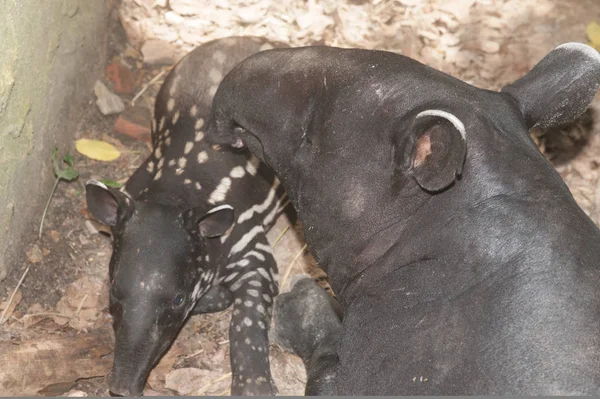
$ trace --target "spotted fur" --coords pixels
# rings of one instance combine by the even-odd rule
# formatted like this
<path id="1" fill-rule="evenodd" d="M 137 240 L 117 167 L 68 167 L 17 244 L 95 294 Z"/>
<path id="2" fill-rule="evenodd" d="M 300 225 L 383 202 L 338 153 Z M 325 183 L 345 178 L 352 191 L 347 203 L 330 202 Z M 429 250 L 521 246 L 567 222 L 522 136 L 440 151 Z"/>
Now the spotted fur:
<path id="1" fill-rule="evenodd" d="M 164 333 L 179 329 L 189 314 L 222 310 L 233 304 L 230 333 L 232 380 L 231 391 L 233 395 L 267 395 L 276 393 L 269 366 L 267 334 L 270 322 L 273 299 L 278 293 L 277 266 L 265 235 L 286 204 L 284 191 L 275 176 L 253 156 L 241 153 L 215 151 L 204 139 L 204 127 L 214 93 L 220 81 L 233 66 L 262 47 L 279 46 L 256 38 L 228 38 L 214 41 L 199 47 L 180 61 L 166 79 L 157 97 L 152 125 L 152 153 L 130 178 L 122 193 L 132 200 L 136 209 L 130 222 L 124 222 L 115 235 L 115 242 L 135 241 L 139 251 L 156 251 L 157 257 L 177 252 L 179 247 L 189 246 L 189 251 L 182 250 L 180 257 L 164 264 L 154 264 L 152 257 L 146 257 L 145 270 L 155 270 L 153 297 L 139 307 L 141 314 L 124 316 L 119 326 L 115 325 L 117 341 L 114 366 L 110 382 L 110 392 L 129 395 L 139 394 L 151 367 L 177 335 Z M 224 203 L 234 208 L 235 216 L 229 229 L 217 237 L 199 239 L 194 233 L 199 207 L 205 216 Z M 163 338 L 152 341 L 136 331 L 138 320 L 156 317 L 161 310 L 155 305 L 146 305 L 164 296 L 164 292 L 182 291 L 185 310 L 179 313 L 167 308 L 168 321 L 164 324 L 156 323 L 149 330 Z M 182 231 L 190 224 L 188 241 L 200 240 L 194 245 L 172 239 L 177 234 L 165 226 L 179 217 Z M 123 256 L 116 244 L 111 263 L 111 281 L 120 279 L 118 269 L 133 267 L 117 260 Z M 152 358 L 135 355 L 135 351 L 151 351 L 148 346 L 161 346 Z M 118 291 L 116 283 L 111 283 L 111 302 L 117 303 Z M 144 345 L 131 341 L 136 334 L 151 344 Z M 129 279 L 147 281 L 146 271 Z M 128 223 L 136 222 L 143 227 L 128 231 Z M 128 289 L 139 286 L 139 281 L 127 281 Z M 135 303 L 137 295 L 132 295 L 130 301 Z"/>

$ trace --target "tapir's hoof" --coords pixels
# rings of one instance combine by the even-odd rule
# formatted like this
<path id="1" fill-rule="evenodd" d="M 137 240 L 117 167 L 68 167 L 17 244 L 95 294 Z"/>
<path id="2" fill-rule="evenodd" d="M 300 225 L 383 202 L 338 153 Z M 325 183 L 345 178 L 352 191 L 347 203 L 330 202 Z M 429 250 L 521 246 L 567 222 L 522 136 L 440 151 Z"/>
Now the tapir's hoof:
<path id="1" fill-rule="evenodd" d="M 305 361 L 311 359 L 316 349 L 325 342 L 329 342 L 330 338 L 338 335 L 341 327 L 340 317 L 333 306 L 335 300 L 324 290 L 320 287 L 311 278 L 303 278 L 294 283 L 290 292 L 281 294 L 276 297 L 274 303 L 271 333 L 271 340 L 283 348 L 299 356 Z"/>

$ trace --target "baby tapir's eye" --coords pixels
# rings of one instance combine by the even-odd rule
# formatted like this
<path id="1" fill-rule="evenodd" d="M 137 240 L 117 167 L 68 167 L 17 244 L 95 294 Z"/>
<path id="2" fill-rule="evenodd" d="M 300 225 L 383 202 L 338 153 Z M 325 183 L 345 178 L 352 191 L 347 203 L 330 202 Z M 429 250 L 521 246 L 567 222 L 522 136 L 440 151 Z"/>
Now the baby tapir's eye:
<path id="1" fill-rule="evenodd" d="M 178 294 L 173 298 L 172 302 L 173 306 L 179 306 L 184 302 L 184 298 L 182 294 Z"/>

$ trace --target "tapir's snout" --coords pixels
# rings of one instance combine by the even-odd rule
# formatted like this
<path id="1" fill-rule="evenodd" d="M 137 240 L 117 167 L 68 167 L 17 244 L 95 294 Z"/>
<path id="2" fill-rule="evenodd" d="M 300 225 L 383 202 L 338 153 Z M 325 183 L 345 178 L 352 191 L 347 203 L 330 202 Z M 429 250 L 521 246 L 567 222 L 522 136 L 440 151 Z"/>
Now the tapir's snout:
<path id="1" fill-rule="evenodd" d="M 146 375 L 142 376 L 133 376 L 129 373 L 121 371 L 115 368 L 114 368 L 108 376 L 108 381 L 109 391 L 112 396 L 133 397 L 142 396 L 144 386 L 146 379 Z"/>

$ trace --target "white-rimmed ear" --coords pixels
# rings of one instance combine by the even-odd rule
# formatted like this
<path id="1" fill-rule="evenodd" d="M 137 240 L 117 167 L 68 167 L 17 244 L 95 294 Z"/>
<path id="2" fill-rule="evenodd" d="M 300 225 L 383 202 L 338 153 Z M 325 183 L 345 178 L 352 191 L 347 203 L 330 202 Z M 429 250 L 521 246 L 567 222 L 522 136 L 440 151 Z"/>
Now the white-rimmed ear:
<path id="1" fill-rule="evenodd" d="M 94 180 L 89 180 L 86 184 L 86 197 L 87 207 L 91 214 L 99 221 L 109 226 L 116 226 L 119 219 L 123 220 L 130 217 L 134 210 L 134 204 L 127 194 L 121 191 L 107 187 L 105 184 Z"/>
<path id="2" fill-rule="evenodd" d="M 544 128 L 563 125 L 572 121 L 585 112 L 600 87 L 600 53 L 591 47 L 580 43 L 567 43 L 557 47 L 547 55 L 527 74 L 515 82 L 504 87 L 502 91 L 514 98 L 529 128 L 537 127 Z"/>
<path id="3" fill-rule="evenodd" d="M 234 209 L 229 205 L 222 205 L 215 207 L 206 212 L 204 206 L 193 208 L 183 213 L 184 223 L 191 232 L 196 233 L 207 238 L 212 238 L 220 236 L 226 233 L 228 229 L 232 227 L 235 219 Z"/>
<path id="4" fill-rule="evenodd" d="M 440 191 L 451 185 L 462 172 L 467 150 L 465 126 L 459 118 L 447 111 L 432 109 L 418 113 L 406 131 L 396 133 L 396 156 L 402 159 L 396 159 L 396 165 L 402 169 L 405 174 L 411 174 L 417 182 L 424 190 L 432 192 Z"/>

